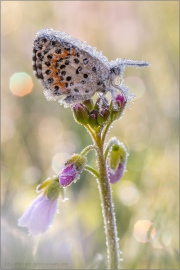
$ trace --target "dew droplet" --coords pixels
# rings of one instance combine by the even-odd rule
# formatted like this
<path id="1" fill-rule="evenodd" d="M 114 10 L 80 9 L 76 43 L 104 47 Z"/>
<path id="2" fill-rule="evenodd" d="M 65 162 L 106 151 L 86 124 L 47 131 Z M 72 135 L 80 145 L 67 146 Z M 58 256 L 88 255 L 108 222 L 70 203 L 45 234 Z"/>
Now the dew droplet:
<path id="1" fill-rule="evenodd" d="M 62 202 L 64 202 L 68 200 L 69 200 L 66 195 L 66 188 L 63 188 Z"/>

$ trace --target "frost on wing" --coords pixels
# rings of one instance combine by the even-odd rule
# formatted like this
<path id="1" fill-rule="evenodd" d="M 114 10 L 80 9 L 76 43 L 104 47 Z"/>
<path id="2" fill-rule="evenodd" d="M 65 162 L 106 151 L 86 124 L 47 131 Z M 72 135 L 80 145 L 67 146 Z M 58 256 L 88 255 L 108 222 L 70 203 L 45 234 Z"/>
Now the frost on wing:
<path id="1" fill-rule="evenodd" d="M 40 80 L 45 89 L 45 95 L 49 100 L 61 95 L 65 96 L 66 103 L 74 103 L 88 99 L 97 92 L 106 92 L 106 82 L 109 77 L 108 61 L 107 58 L 90 46 L 72 37 L 64 32 L 45 29 L 38 32 L 34 41 L 33 54 L 33 66 L 36 77 Z"/>
<path id="2" fill-rule="evenodd" d="M 82 102 L 92 97 L 97 92 L 104 93 L 111 92 L 113 98 L 117 93 L 119 91 L 125 96 L 128 101 L 132 100 L 133 96 L 125 85 L 121 80 L 124 75 L 125 66 L 142 67 L 149 66 L 148 62 L 128 60 L 119 58 L 113 61 L 108 62 L 108 60 L 102 53 L 97 51 L 96 48 L 90 46 L 85 42 L 79 40 L 62 31 L 55 31 L 52 29 L 42 29 L 37 34 L 33 46 L 33 51 L 32 64 L 35 75 L 44 87 L 44 94 L 48 100 L 54 100 L 59 99 L 59 102 L 67 106 L 70 104 L 74 104 Z"/>

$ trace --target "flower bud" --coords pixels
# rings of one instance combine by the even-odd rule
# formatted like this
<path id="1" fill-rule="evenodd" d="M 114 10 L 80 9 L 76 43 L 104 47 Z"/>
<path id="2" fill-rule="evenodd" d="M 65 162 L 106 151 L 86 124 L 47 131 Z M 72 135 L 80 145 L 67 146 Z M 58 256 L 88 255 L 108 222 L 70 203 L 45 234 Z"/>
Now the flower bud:
<path id="1" fill-rule="evenodd" d="M 94 106 L 93 101 L 92 99 L 88 99 L 89 100 L 85 100 L 83 103 L 88 109 L 89 111 L 93 110 Z"/>
<path id="2" fill-rule="evenodd" d="M 98 111 L 101 111 L 103 109 L 108 109 L 109 108 L 109 104 L 107 98 L 104 96 L 102 96 L 98 98 L 95 104 L 94 109 Z"/>
<path id="3" fill-rule="evenodd" d="M 92 126 L 90 127 L 94 127 L 98 126 L 97 117 L 97 112 L 98 111 L 94 110 L 90 112 L 89 119 L 89 124 Z"/>
<path id="4" fill-rule="evenodd" d="M 126 105 L 126 100 L 124 96 L 122 95 L 117 95 L 115 100 L 119 107 L 120 108 L 124 107 L 125 103 Z"/>
<path id="5" fill-rule="evenodd" d="M 59 181 L 61 185 L 61 186 L 65 187 L 71 184 L 72 182 L 77 180 L 78 178 L 79 180 L 80 175 L 82 172 L 86 164 L 86 158 L 83 156 L 79 154 L 74 154 L 72 157 L 65 162 L 65 165 L 61 172 L 59 177 Z"/>
<path id="6" fill-rule="evenodd" d="M 97 121 L 99 125 L 102 125 L 106 123 L 109 118 L 110 112 L 108 109 L 102 109 L 101 112 L 98 113 L 97 117 Z"/>
<path id="7" fill-rule="evenodd" d="M 118 94 L 112 102 L 111 105 L 111 119 L 114 120 L 118 119 L 121 115 L 124 109 L 127 102 L 124 96 L 119 94 L 119 96 Z"/>
<path id="8" fill-rule="evenodd" d="M 108 161 L 108 170 L 109 178 L 111 183 L 115 183 L 121 179 L 126 169 L 126 165 L 127 159 L 128 154 L 126 149 L 124 145 L 123 144 L 119 142 L 119 143 L 113 145 L 110 151 Z"/>
<path id="9" fill-rule="evenodd" d="M 75 104 L 74 108 L 73 106 L 74 117 L 77 122 L 83 125 L 86 125 L 88 123 L 89 117 L 89 112 L 86 106 L 82 104 Z"/>
<path id="10" fill-rule="evenodd" d="M 112 172 L 112 170 L 110 170 L 109 166 L 108 168 L 108 173 L 109 179 L 111 184 L 113 184 L 117 182 L 123 177 L 126 167 L 126 163 L 124 162 L 121 163 L 120 162 L 116 170 Z"/>
<path id="11" fill-rule="evenodd" d="M 124 162 L 126 159 L 127 155 L 127 151 L 123 143 L 117 142 L 119 143 L 114 144 L 111 149 L 109 155 L 109 164 L 111 169 L 114 170 L 116 169 L 120 162 Z"/>

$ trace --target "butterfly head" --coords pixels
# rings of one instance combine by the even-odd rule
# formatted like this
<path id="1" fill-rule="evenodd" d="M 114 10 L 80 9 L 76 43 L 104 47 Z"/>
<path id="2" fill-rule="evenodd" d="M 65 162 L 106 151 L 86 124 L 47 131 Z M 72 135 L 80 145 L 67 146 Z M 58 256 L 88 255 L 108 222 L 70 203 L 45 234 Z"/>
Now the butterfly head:
<path id="1" fill-rule="evenodd" d="M 116 87 L 115 88 L 123 84 L 124 80 L 123 81 L 123 76 L 121 70 L 121 68 L 117 66 L 116 66 L 110 69 L 110 79 L 112 86 Z"/>

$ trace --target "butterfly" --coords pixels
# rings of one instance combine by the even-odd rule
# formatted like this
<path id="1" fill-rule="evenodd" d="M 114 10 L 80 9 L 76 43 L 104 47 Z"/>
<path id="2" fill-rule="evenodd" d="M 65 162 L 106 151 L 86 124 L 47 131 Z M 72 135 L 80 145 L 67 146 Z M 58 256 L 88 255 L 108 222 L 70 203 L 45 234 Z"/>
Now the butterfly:
<path id="1" fill-rule="evenodd" d="M 131 95 L 123 80 L 124 72 L 126 66 L 142 67 L 149 66 L 148 62 L 123 59 L 118 59 L 109 62 L 107 58 L 100 52 L 96 51 L 96 49 L 77 39 L 62 31 L 55 31 L 52 29 L 41 29 L 36 35 L 33 45 L 32 63 L 34 74 L 41 83 L 44 88 L 44 93 L 47 99 L 54 100 L 61 98 L 61 103 L 68 104 L 70 105 L 81 102 L 90 98 L 96 93 L 106 94 L 109 90 L 113 97 L 119 90 L 125 96 L 127 100 L 131 98 Z"/>

